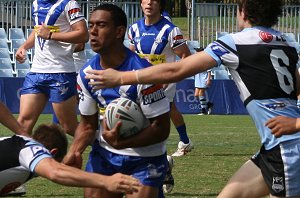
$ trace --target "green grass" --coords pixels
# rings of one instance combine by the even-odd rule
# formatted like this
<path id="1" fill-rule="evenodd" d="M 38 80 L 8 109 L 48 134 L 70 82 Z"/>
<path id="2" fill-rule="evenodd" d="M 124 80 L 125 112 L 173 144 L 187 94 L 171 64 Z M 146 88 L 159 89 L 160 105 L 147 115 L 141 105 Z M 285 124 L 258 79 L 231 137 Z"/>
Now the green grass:
<path id="1" fill-rule="evenodd" d="M 165 197 L 174 198 L 216 197 L 217 195 L 233 173 L 259 149 L 260 145 L 258 136 L 255 128 L 249 116 L 231 115 L 212 115 L 208 116 L 188 115 L 184 115 L 185 121 L 187 125 L 189 136 L 195 145 L 195 149 L 186 156 L 179 158 L 175 158 L 175 165 L 173 170 L 173 174 L 175 179 L 175 186 L 172 192 Z M 42 178 L 37 178 L 27 182 L 27 197 L 83 197 L 82 188 L 67 187 L 55 184 Z M 173 126 L 171 132 L 167 145 L 170 154 L 176 150 L 179 137 Z M 47 123 L 51 121 L 51 116 L 47 115 L 42 115 L 39 120 L 39 123 L 43 122 Z M 6 136 L 12 134 L 1 125 L 0 136 Z M 83 154 L 86 161 L 88 151 Z"/>
<path id="2" fill-rule="evenodd" d="M 185 17 L 174 17 L 173 19 L 172 17 L 172 22 L 178 27 L 179 27 L 183 34 L 186 40 L 188 37 L 188 19 Z"/>

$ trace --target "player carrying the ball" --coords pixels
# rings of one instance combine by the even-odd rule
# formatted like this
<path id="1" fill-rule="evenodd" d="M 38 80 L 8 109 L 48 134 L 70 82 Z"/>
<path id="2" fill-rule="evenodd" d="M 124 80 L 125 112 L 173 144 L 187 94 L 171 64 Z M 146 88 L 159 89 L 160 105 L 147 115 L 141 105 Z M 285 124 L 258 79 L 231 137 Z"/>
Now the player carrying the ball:
<path id="1" fill-rule="evenodd" d="M 159 195 L 159 189 L 162 185 L 165 177 L 168 164 L 166 156 L 166 141 L 170 132 L 169 102 L 164 94 L 162 85 L 140 85 L 118 86 L 113 88 L 103 89 L 95 91 L 89 84 L 89 80 L 85 78 L 87 70 L 103 70 L 109 68 L 113 68 L 122 71 L 128 71 L 137 70 L 151 65 L 144 59 L 143 59 L 123 45 L 127 24 L 127 19 L 123 10 L 117 6 L 110 4 L 103 4 L 95 8 L 91 15 L 89 22 L 89 30 L 91 47 L 97 53 L 80 71 L 78 78 L 78 86 L 80 98 L 79 107 L 81 118 L 80 122 L 75 134 L 74 140 L 64 161 L 65 163 L 76 166 L 75 157 L 76 152 L 83 153 L 86 147 L 92 143 L 92 147 L 87 164 L 86 171 L 107 175 L 112 175 L 116 173 L 121 173 L 131 175 L 136 178 L 142 183 L 142 187 L 135 193 L 126 195 L 127 198 L 151 198 L 162 197 L 162 194 Z M 123 139 L 118 136 L 118 131 L 120 127 L 120 122 L 115 129 L 110 131 L 105 123 L 101 121 L 98 108 L 104 108 L 113 100 L 121 97 L 125 97 L 130 99 L 139 104 L 145 116 L 151 123 L 139 133 L 129 138 Z M 123 198 L 123 193 L 113 193 L 103 188 L 99 189 L 86 188 L 84 192 L 85 197 L 92 197 Z"/>

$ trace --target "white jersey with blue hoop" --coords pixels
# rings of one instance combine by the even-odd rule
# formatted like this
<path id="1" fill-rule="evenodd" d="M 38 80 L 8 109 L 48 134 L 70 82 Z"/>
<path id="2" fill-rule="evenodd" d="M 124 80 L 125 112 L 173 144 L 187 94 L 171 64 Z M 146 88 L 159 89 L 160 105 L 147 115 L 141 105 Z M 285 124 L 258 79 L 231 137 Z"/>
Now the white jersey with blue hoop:
<path id="1" fill-rule="evenodd" d="M 67 32 L 71 31 L 71 25 L 81 20 L 85 20 L 83 15 L 80 11 L 80 8 L 78 4 L 75 0 L 56 0 L 52 1 L 48 0 L 35 0 L 33 3 L 32 15 L 34 20 L 35 29 L 40 25 L 45 24 L 49 28 L 51 32 Z M 31 70 L 32 72 L 43 73 L 60 73 L 75 72 L 74 60 L 72 56 L 75 46 L 74 44 L 51 40 L 45 40 L 35 35 L 35 54 Z"/>
<path id="2" fill-rule="evenodd" d="M 77 81 L 80 101 L 79 102 L 79 109 L 82 115 L 92 115 L 98 112 L 100 108 L 106 108 L 107 105 L 116 98 L 123 97 L 129 98 L 139 104 L 146 118 L 152 118 L 164 114 L 170 110 L 169 103 L 164 94 L 162 85 L 126 85 L 113 88 L 106 88 L 94 92 L 88 84 L 89 80 L 85 79 L 86 74 L 86 70 L 92 69 L 99 70 L 103 69 L 100 64 L 100 57 L 97 53 L 93 58 L 88 61 L 84 67 L 80 70 Z M 95 139 L 99 140 L 101 146 L 110 151 L 117 154 L 135 156 L 158 156 L 164 154 L 166 151 L 166 141 L 161 142 L 150 146 L 135 148 L 130 148 L 118 150 L 110 146 L 103 138 L 101 134 L 102 133 L 101 124 L 100 125 L 99 133 Z M 124 62 L 116 69 L 120 71 L 129 71 L 136 70 L 150 66 L 151 64 L 144 59 L 141 58 L 135 53 L 126 48 L 127 56 Z"/>
<path id="3" fill-rule="evenodd" d="M 45 158 L 52 157 L 50 153 L 44 146 L 30 138 L 23 136 L 15 135 L 11 137 L 4 137 L 0 138 L 0 162 L 0 195 L 7 193 L 13 190 L 20 185 L 24 183 L 30 179 L 35 176 L 34 170 L 36 166 L 41 160 Z"/>
<path id="4" fill-rule="evenodd" d="M 272 148 L 281 142 L 293 139 L 300 138 L 300 132 L 290 135 L 285 135 L 279 138 L 275 138 L 271 133 L 270 129 L 265 126 L 265 122 L 271 118 L 280 115 L 291 117 L 300 117 L 300 111 L 296 106 L 296 84 L 295 73 L 299 67 L 298 56 L 296 50 L 291 43 L 289 43 L 281 33 L 272 29 L 260 27 L 246 28 L 241 32 L 234 34 L 225 35 L 209 45 L 204 51 L 209 54 L 217 61 L 218 65 L 223 64 L 229 69 L 230 73 L 238 88 L 240 96 L 253 120 L 259 133 L 262 142 L 267 150 Z"/>

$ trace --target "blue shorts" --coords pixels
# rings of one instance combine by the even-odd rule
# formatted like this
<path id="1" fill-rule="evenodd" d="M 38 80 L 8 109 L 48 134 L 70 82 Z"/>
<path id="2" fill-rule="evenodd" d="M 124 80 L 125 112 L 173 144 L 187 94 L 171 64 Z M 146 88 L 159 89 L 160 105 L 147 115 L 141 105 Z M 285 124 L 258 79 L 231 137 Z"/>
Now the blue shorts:
<path id="1" fill-rule="evenodd" d="M 158 188 L 162 186 L 165 177 L 168 164 L 166 153 L 160 156 L 150 157 L 143 157 L 122 155 L 113 153 L 105 149 L 99 145 L 98 141 L 95 141 L 90 152 L 88 160 L 86 167 L 87 172 L 99 173 L 105 175 L 112 175 L 116 173 L 122 173 L 127 175 L 131 175 L 136 178 L 144 185 L 153 187 Z"/>
<path id="2" fill-rule="evenodd" d="M 195 88 L 208 88 L 207 83 L 208 77 L 208 73 L 206 70 L 205 72 L 199 73 L 194 76 Z"/>
<path id="3" fill-rule="evenodd" d="M 49 101 L 52 102 L 58 103 L 66 100 L 73 96 L 78 94 L 76 86 L 77 82 L 76 75 L 76 73 L 37 73 L 29 72 L 26 76 L 20 93 L 21 95 L 26 94 L 34 94 L 41 93 L 45 94 L 49 97 Z"/>

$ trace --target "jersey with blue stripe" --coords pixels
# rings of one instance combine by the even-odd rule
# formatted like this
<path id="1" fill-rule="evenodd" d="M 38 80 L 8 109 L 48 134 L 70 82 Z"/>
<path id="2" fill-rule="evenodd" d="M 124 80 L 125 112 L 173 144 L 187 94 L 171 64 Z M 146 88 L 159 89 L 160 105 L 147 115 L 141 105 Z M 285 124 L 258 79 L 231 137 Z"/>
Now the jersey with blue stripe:
<path id="1" fill-rule="evenodd" d="M 300 117 L 300 111 L 296 106 L 296 82 L 295 73 L 299 67 L 298 56 L 295 48 L 286 39 L 280 32 L 274 30 L 261 27 L 246 28 L 241 32 L 234 34 L 225 35 L 209 45 L 205 50 L 211 57 L 215 59 L 218 65 L 223 64 L 228 68 L 239 90 L 241 99 L 244 103 L 250 115 L 254 121 L 262 142 L 267 150 L 272 148 L 281 142 L 293 139 L 300 138 L 300 132 L 290 135 L 285 135 L 279 138 L 275 138 L 271 133 L 270 129 L 265 126 L 265 122 L 271 118 L 281 115 L 291 117 Z"/>
<path id="2" fill-rule="evenodd" d="M 161 19 L 156 23 L 152 25 L 145 25 L 145 18 L 142 19 L 133 24 L 129 29 L 128 33 L 128 37 L 130 40 L 130 44 L 134 46 L 137 53 L 142 57 L 146 58 L 153 65 L 166 62 L 176 62 L 176 55 L 173 50 L 177 47 L 182 45 L 186 43 L 180 30 L 180 29 L 167 19 L 165 17 L 161 17 Z M 165 90 L 165 93 L 169 101 L 172 102 L 176 92 L 176 84 L 171 82 Z"/>
<path id="3" fill-rule="evenodd" d="M 85 20 L 83 15 L 80 11 L 80 8 L 78 4 L 75 0 L 34 0 L 32 8 L 32 13 L 35 29 L 40 25 L 45 24 L 49 28 L 51 32 L 67 32 L 71 31 L 71 26 L 75 23 L 81 20 Z M 36 35 L 35 38 L 35 54 L 31 71 L 39 73 L 58 73 L 75 72 L 74 60 L 72 56 L 75 46 L 74 44 L 51 40 L 46 40 L 41 38 Z"/>
<path id="4" fill-rule="evenodd" d="M 50 153 L 44 146 L 30 138 L 17 135 L 10 137 L 6 137 L 0 138 L 0 150 L 2 151 L 0 154 L 0 195 L 11 191 L 15 188 L 24 183 L 30 179 L 35 176 L 34 170 L 36 166 L 41 160 L 45 158 L 52 157 Z"/>
<path id="5" fill-rule="evenodd" d="M 156 24 L 150 25 L 145 25 L 145 18 L 142 19 L 133 24 L 129 29 L 128 34 L 128 38 L 130 39 L 130 43 L 135 46 L 136 52 L 140 54 L 157 54 L 159 55 L 164 54 L 167 62 L 176 62 L 176 54 L 172 51 L 177 47 L 186 43 L 181 32 L 179 28 L 162 16 L 161 18 Z"/>
<path id="6" fill-rule="evenodd" d="M 90 69 L 99 70 L 103 69 L 100 63 L 100 55 L 96 54 L 93 58 L 89 60 L 85 66 L 80 70 L 77 81 L 80 101 L 79 102 L 79 110 L 82 115 L 93 115 L 99 111 L 99 108 L 105 108 L 112 101 L 117 98 L 124 97 L 128 98 L 136 102 L 141 108 L 146 118 L 153 118 L 163 114 L 170 110 L 169 103 L 164 94 L 162 85 L 126 85 L 113 88 L 105 88 L 94 92 L 89 84 L 89 80 L 85 79 L 86 71 Z M 119 150 L 115 149 L 108 144 L 101 136 L 102 131 L 100 123 L 99 135 L 95 138 L 99 140 L 101 146 L 110 151 L 119 154 L 135 156 L 155 156 L 162 155 L 166 150 L 165 145 L 165 141 L 150 146 L 135 148 L 130 148 Z M 129 71 L 136 70 L 150 66 L 151 64 L 146 60 L 141 58 L 135 53 L 126 48 L 127 56 L 124 62 L 116 69 L 120 71 Z"/>

